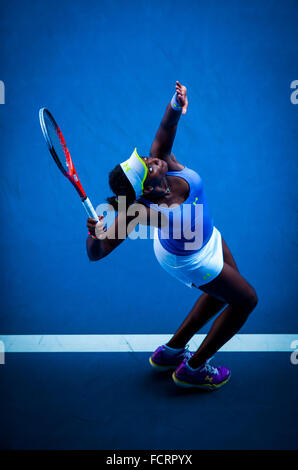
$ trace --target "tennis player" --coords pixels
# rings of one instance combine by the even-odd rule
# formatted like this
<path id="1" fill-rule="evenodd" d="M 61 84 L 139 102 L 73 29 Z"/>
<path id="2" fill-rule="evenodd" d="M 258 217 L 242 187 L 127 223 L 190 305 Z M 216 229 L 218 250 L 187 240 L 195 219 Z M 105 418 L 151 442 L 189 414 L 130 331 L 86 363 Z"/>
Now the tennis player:
<path id="1" fill-rule="evenodd" d="M 214 367 L 210 364 L 210 360 L 218 350 L 238 332 L 258 303 L 256 291 L 249 282 L 240 274 L 234 259 L 226 243 L 215 225 L 206 200 L 202 180 L 198 173 L 180 163 L 172 153 L 172 148 L 180 117 L 186 113 L 188 105 L 187 88 L 177 81 L 175 94 L 167 106 L 165 113 L 156 134 L 148 157 L 140 157 L 135 149 L 130 158 L 117 165 L 109 174 L 109 183 L 114 196 L 107 199 L 117 212 L 116 221 L 105 231 L 102 215 L 99 222 L 90 218 L 86 221 L 89 232 L 87 240 L 87 253 L 91 261 L 97 261 L 111 253 L 129 234 L 133 229 L 133 222 L 138 220 L 131 210 L 121 210 L 120 200 L 125 199 L 127 207 L 131 208 L 136 204 L 145 211 L 146 218 L 145 223 L 155 225 L 154 251 L 159 264 L 171 275 L 189 287 L 203 291 L 188 315 L 167 344 L 161 345 L 152 355 L 149 360 L 152 366 L 161 369 L 173 369 L 173 380 L 179 386 L 205 388 L 211 390 L 218 389 L 230 379 L 231 371 L 225 366 Z M 207 335 L 195 353 L 189 353 L 187 343 L 215 314 L 219 314 L 213 323 Z M 192 238 L 184 236 L 181 225 L 192 229 Z M 152 211 L 159 215 L 152 224 Z M 118 236 L 125 226 L 125 236 Z M 177 230 L 180 226 L 181 237 L 177 237 Z M 182 211 L 186 205 L 192 210 Z M 174 217 L 182 212 L 184 217 Z"/>

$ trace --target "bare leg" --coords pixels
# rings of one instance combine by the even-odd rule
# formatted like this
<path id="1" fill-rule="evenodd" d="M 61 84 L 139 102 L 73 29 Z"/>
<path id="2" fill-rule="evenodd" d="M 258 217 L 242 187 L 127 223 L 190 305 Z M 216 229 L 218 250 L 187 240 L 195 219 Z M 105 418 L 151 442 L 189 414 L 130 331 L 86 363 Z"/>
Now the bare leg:
<path id="1" fill-rule="evenodd" d="M 258 301 L 256 293 L 253 287 L 233 268 L 225 263 L 222 271 L 219 276 L 209 283 L 202 286 L 200 288 L 211 295 L 217 295 L 225 300 L 229 304 L 221 314 L 217 318 L 214 322 L 208 334 L 199 348 L 189 361 L 189 365 L 194 368 L 197 368 L 201 365 L 216 352 L 230 339 L 236 334 L 246 321 L 250 313 L 255 307 Z"/>
<path id="2" fill-rule="evenodd" d="M 193 336 L 195 334 L 217 313 L 225 306 L 225 302 L 222 301 L 204 292 L 199 298 L 192 309 L 189 314 L 171 339 L 167 344 L 170 347 L 177 349 L 185 347 L 185 346 Z"/>
<path id="3" fill-rule="evenodd" d="M 215 315 L 226 305 L 226 302 L 204 292 L 199 298 L 192 309 L 189 314 L 171 339 L 167 344 L 169 346 L 176 349 L 183 348 L 196 333 Z M 234 259 L 228 247 L 222 238 L 223 253 L 224 261 L 238 271 L 238 269 Z"/>

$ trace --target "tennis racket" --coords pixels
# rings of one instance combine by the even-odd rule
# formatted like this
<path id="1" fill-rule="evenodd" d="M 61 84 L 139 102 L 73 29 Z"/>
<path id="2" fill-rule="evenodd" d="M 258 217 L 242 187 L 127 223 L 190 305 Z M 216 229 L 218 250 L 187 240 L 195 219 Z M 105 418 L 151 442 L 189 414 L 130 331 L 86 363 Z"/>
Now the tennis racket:
<path id="1" fill-rule="evenodd" d="M 66 145 L 65 140 L 59 127 L 50 112 L 45 108 L 41 108 L 39 112 L 40 125 L 45 139 L 51 154 L 58 167 L 62 173 L 73 185 L 79 195 L 89 217 L 99 220 L 95 210 L 85 192 L 82 186 L 75 169 L 68 149 Z"/>

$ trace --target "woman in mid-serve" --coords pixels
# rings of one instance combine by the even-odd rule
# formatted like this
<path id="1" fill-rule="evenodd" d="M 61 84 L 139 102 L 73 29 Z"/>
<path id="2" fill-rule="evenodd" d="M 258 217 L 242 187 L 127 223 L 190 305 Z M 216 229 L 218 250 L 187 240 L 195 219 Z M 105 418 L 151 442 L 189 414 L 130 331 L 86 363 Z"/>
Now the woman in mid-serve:
<path id="1" fill-rule="evenodd" d="M 149 157 L 140 157 L 135 149 L 129 159 L 116 166 L 109 174 L 109 184 L 115 196 L 107 199 L 117 212 L 116 220 L 106 231 L 102 216 L 99 222 L 89 218 L 87 222 L 89 233 L 87 240 L 87 252 L 90 260 L 96 261 L 106 256 L 121 243 L 133 228 L 133 221 L 139 220 L 132 209 L 128 211 L 122 208 L 142 207 L 145 217 L 144 224 L 155 226 L 154 250 L 157 260 L 166 271 L 186 285 L 203 291 L 190 312 L 168 343 L 157 348 L 149 359 L 152 366 L 161 369 L 173 369 L 173 380 L 177 385 L 210 389 L 218 389 L 230 379 L 231 371 L 226 367 L 213 367 L 209 361 L 218 350 L 239 331 L 257 304 L 258 299 L 255 290 L 240 273 L 229 249 L 213 222 L 205 197 L 202 181 L 198 173 L 180 164 L 171 152 L 179 120 L 182 114 L 186 114 L 188 103 L 186 87 L 176 81 L 176 91 L 166 110 L 151 147 Z M 207 322 L 221 311 L 196 353 L 188 352 L 187 343 Z M 119 236 L 123 231 L 124 226 L 126 236 Z M 152 218 L 152 211 L 158 216 Z"/>

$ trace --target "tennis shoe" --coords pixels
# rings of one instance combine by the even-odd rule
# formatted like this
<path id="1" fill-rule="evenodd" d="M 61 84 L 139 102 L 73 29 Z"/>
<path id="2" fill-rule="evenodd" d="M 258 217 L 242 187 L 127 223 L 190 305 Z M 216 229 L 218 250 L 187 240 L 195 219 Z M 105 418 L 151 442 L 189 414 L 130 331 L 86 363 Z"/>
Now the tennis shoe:
<path id="1" fill-rule="evenodd" d="M 188 364 L 188 359 L 185 359 L 177 368 L 172 375 L 172 377 L 176 385 L 183 387 L 189 387 L 213 390 L 219 389 L 221 387 L 226 383 L 227 383 L 231 376 L 231 371 L 226 367 L 214 367 L 208 363 L 213 358 L 209 358 L 203 365 L 196 369 L 191 368 Z"/>
<path id="2" fill-rule="evenodd" d="M 184 360 L 188 360 L 194 354 L 188 350 L 188 346 L 177 350 L 170 348 L 166 345 L 162 345 L 157 348 L 149 359 L 151 366 L 157 369 L 163 370 L 167 370 L 176 369 Z"/>

